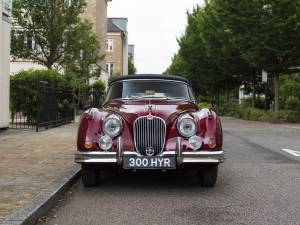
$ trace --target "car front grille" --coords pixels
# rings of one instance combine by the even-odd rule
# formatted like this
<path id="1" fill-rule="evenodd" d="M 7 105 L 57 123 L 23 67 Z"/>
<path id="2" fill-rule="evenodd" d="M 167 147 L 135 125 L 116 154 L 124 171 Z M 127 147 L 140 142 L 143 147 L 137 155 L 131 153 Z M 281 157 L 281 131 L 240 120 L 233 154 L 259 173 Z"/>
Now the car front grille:
<path id="1" fill-rule="evenodd" d="M 147 156 L 152 156 L 161 153 L 164 147 L 166 135 L 166 125 L 164 120 L 158 117 L 155 117 L 150 115 L 150 116 L 141 117 L 137 119 L 134 123 L 133 130 L 134 128 L 134 141 L 136 150 L 141 154 Z"/>

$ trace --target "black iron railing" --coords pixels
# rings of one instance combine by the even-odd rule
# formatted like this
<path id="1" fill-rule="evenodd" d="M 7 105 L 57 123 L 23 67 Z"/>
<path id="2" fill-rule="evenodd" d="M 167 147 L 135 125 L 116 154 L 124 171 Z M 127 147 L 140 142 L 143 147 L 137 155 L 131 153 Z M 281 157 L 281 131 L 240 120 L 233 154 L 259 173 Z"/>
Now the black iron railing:
<path id="1" fill-rule="evenodd" d="M 47 81 L 35 81 L 11 80 L 10 108 L 11 112 L 10 128 L 19 129 L 34 129 L 37 131 L 51 127 L 59 126 L 71 122 L 75 120 L 75 112 L 79 112 L 91 107 L 100 108 L 104 99 L 104 92 L 93 88 L 84 90 L 72 90 L 71 87 Z"/>
<path id="2" fill-rule="evenodd" d="M 74 103 L 72 91 L 70 87 L 65 86 L 54 83 L 50 83 L 46 81 L 37 81 L 11 80 L 11 92 L 10 107 L 11 113 L 10 128 L 19 129 L 34 129 L 37 131 L 44 128 L 54 127 L 74 121 L 75 116 L 74 111 Z"/>

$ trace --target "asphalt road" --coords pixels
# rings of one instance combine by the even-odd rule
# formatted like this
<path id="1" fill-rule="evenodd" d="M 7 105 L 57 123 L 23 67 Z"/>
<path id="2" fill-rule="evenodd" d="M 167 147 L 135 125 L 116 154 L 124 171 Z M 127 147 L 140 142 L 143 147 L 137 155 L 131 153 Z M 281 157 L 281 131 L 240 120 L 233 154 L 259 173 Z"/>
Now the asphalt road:
<path id="1" fill-rule="evenodd" d="M 216 187 L 211 189 L 200 187 L 196 184 L 195 173 L 135 173 L 114 175 L 110 174 L 105 176 L 100 186 L 95 188 L 84 188 L 80 181 L 65 195 L 63 200 L 38 224 L 76 225 L 135 224 L 214 224 L 245 224 L 300 225 L 300 155 L 293 151 L 282 151 L 286 149 L 300 151 L 300 126 L 293 128 L 289 126 L 249 122 L 239 120 L 223 118 L 224 134 L 224 148 L 227 152 L 227 161 L 220 166 L 219 177 Z"/>

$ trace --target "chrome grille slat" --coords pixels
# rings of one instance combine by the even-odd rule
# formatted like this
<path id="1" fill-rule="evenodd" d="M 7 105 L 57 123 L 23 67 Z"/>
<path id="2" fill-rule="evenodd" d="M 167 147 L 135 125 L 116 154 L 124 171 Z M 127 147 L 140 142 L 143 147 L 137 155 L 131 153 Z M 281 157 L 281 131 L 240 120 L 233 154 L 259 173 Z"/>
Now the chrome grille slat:
<path id="1" fill-rule="evenodd" d="M 150 147 L 154 148 L 154 155 L 161 153 L 163 149 L 165 144 L 166 134 L 166 125 L 164 120 L 158 117 L 153 116 L 149 117 L 149 119 L 146 115 L 145 117 L 141 117 L 137 119 L 134 123 L 133 129 L 134 135 L 134 140 L 136 151 L 143 155 L 147 155 L 146 153 L 146 149 Z"/>

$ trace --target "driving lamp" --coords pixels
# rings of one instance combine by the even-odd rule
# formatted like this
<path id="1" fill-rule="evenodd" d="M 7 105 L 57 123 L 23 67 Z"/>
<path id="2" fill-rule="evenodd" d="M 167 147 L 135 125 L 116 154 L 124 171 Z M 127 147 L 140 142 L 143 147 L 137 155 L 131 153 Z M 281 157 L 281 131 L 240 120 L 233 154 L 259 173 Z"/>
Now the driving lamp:
<path id="1" fill-rule="evenodd" d="M 180 134 L 184 137 L 191 137 L 196 134 L 196 124 L 193 118 L 188 116 L 184 116 L 183 118 L 182 116 L 180 120 L 179 118 L 178 126 L 177 128 Z"/>
<path id="2" fill-rule="evenodd" d="M 196 151 L 200 149 L 202 145 L 202 140 L 203 142 L 202 138 L 201 138 L 198 136 L 191 136 L 193 137 L 189 138 L 189 142 L 191 149 L 194 149 L 192 150 Z"/>
<path id="3" fill-rule="evenodd" d="M 122 123 L 121 119 L 117 116 L 115 115 L 111 115 L 104 121 L 103 128 L 103 132 L 107 135 L 112 138 L 116 137 L 121 133 L 122 127 Z"/>
<path id="4" fill-rule="evenodd" d="M 99 140 L 99 145 L 102 150 L 107 151 L 111 149 L 113 144 L 113 142 L 111 138 L 109 136 L 105 135 L 106 136 L 102 136 Z"/>

